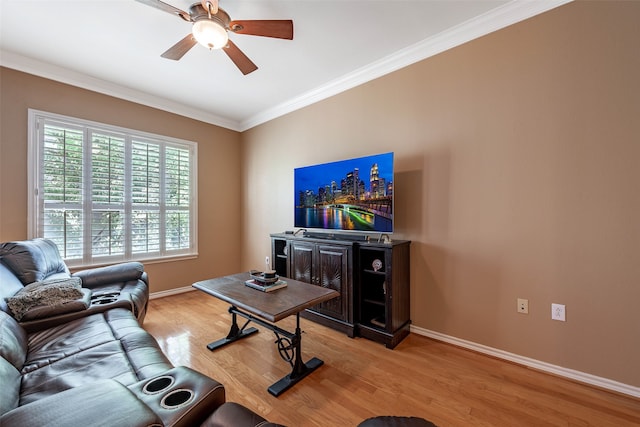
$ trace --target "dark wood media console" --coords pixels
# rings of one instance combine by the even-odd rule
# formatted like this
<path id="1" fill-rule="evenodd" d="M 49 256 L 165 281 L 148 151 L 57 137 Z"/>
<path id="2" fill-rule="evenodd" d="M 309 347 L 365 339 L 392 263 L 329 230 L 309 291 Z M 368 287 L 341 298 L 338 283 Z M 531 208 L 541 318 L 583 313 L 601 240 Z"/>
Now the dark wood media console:
<path id="1" fill-rule="evenodd" d="M 272 266 L 278 275 L 336 290 L 340 296 L 307 309 L 300 313 L 302 317 L 346 333 L 349 337 L 361 336 L 384 344 L 389 348 L 394 348 L 409 332 L 410 322 L 410 241 L 397 240 L 386 243 L 371 242 L 364 239 L 345 239 L 329 234 L 324 238 L 318 234 L 308 237 L 284 233 L 271 234 Z"/>

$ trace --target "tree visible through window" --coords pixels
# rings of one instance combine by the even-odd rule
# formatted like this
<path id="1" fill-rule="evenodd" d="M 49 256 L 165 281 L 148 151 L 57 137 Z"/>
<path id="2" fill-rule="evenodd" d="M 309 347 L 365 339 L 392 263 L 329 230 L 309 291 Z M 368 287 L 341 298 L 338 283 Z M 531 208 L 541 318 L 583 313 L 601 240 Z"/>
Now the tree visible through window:
<path id="1" fill-rule="evenodd" d="M 30 150 L 34 196 L 30 204 L 30 236 L 50 238 L 57 243 L 63 257 L 71 265 L 96 264 L 115 260 L 144 259 L 196 254 L 195 187 L 196 143 L 188 142 L 56 115 L 30 110 L 29 115 L 31 129 Z"/>

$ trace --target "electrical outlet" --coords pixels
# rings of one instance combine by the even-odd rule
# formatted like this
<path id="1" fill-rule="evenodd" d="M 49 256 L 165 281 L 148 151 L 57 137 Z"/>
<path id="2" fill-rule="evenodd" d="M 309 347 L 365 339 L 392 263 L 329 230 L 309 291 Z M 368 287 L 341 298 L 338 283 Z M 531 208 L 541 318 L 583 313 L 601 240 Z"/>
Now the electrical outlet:
<path id="1" fill-rule="evenodd" d="M 566 316 L 565 305 L 561 304 L 552 303 L 551 314 L 552 319 L 555 320 L 562 321 L 566 321 Z"/>
<path id="2" fill-rule="evenodd" d="M 271 270 L 270 261 L 270 257 L 268 256 L 266 256 L 265 259 L 266 270 Z"/>
<path id="3" fill-rule="evenodd" d="M 518 298 L 517 301 L 517 311 L 518 313 L 527 314 L 529 313 L 528 300 L 526 299 Z"/>

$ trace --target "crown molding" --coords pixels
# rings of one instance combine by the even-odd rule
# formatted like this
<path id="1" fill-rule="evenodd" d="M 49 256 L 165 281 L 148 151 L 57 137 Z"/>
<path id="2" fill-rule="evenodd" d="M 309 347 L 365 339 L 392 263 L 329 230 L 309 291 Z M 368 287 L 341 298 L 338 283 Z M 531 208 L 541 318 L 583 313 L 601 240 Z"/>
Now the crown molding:
<path id="1" fill-rule="evenodd" d="M 50 64 L 4 50 L 0 50 L 0 65 L 12 69 L 103 94 L 172 113 L 233 130 L 240 131 L 238 122 L 220 116 L 214 115 L 202 110 L 189 107 L 183 104 L 149 94 L 139 90 L 117 84 L 65 68 Z"/>
<path id="2" fill-rule="evenodd" d="M 262 112 L 240 123 L 240 130 L 244 131 L 263 123 L 310 105 L 360 85 L 473 40 L 573 1 L 574 0 L 514 0 L 506 4 L 399 51 L 328 83 Z"/>
<path id="3" fill-rule="evenodd" d="M 467 42 L 568 3 L 574 0 L 514 0 L 504 5 L 408 47 L 348 74 L 259 113 L 240 122 L 216 115 L 134 89 L 113 83 L 6 51 L 0 51 L 0 65 L 9 68 L 57 81 L 176 114 L 236 131 L 241 132 L 348 90 L 357 86 L 438 54 Z"/>

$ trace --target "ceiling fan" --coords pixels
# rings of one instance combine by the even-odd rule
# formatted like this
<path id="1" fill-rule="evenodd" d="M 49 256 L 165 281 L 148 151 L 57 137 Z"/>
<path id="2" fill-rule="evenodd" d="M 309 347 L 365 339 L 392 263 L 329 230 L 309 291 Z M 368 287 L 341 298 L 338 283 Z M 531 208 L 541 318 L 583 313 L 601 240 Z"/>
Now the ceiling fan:
<path id="1" fill-rule="evenodd" d="M 168 59 L 177 60 L 181 59 L 195 44 L 199 43 L 210 49 L 222 49 L 245 76 L 258 68 L 228 37 L 228 31 L 240 34 L 277 38 L 293 40 L 293 20 L 231 20 L 230 16 L 222 9 L 218 7 L 218 0 L 205 0 L 192 4 L 187 12 L 158 0 L 136 0 L 139 2 L 159 9 L 178 16 L 185 21 L 193 23 L 192 32 L 162 54 L 161 56 Z"/>

